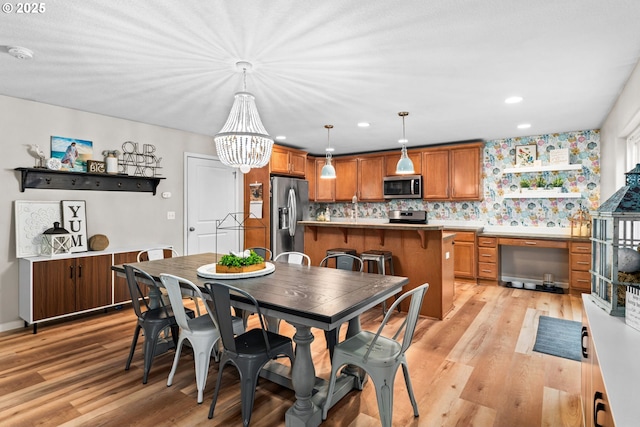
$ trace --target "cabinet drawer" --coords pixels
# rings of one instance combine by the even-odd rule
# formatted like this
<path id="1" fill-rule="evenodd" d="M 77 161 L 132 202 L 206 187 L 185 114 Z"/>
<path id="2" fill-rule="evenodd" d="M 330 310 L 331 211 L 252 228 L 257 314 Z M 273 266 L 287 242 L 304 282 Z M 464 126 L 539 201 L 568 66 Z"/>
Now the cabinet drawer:
<path id="1" fill-rule="evenodd" d="M 482 278 L 489 279 L 497 280 L 497 264 L 493 263 L 489 263 L 479 262 L 478 265 L 478 277 Z"/>
<path id="2" fill-rule="evenodd" d="M 503 245 L 515 246 L 530 247 L 555 248 L 568 248 L 567 242 L 563 240 L 553 240 L 531 239 L 509 238 L 500 238 L 500 244 Z"/>
<path id="3" fill-rule="evenodd" d="M 584 271 L 589 271 L 591 264 L 591 254 L 580 254 L 572 253 L 570 257 L 571 270 Z"/>
<path id="4" fill-rule="evenodd" d="M 478 246 L 489 247 L 497 247 L 497 238 L 493 237 L 478 237 Z"/>
<path id="5" fill-rule="evenodd" d="M 475 242 L 475 238 L 476 236 L 474 232 L 453 231 L 450 232 L 456 233 L 456 235 L 453 239 L 457 242 L 461 241 L 470 242 Z"/>
<path id="6" fill-rule="evenodd" d="M 478 262 L 494 263 L 498 262 L 497 261 L 497 252 L 498 254 L 497 248 L 493 247 L 478 247 Z"/>
<path id="7" fill-rule="evenodd" d="M 571 245 L 571 252 L 573 253 L 577 253 L 590 254 L 591 252 L 591 246 L 590 242 L 572 242 Z"/>
<path id="8" fill-rule="evenodd" d="M 573 289 L 581 291 L 590 292 L 591 288 L 591 275 L 589 272 L 581 271 L 571 271 L 571 281 L 570 285 L 571 289 Z"/>

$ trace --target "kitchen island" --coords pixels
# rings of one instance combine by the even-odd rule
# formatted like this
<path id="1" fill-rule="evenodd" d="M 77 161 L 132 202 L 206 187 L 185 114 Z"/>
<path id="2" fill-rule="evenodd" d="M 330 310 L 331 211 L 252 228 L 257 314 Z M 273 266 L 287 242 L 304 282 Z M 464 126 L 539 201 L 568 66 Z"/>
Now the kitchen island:
<path id="1" fill-rule="evenodd" d="M 404 292 L 428 282 L 430 286 L 421 310 L 422 315 L 442 319 L 453 307 L 454 286 L 453 255 L 453 240 L 455 233 L 445 232 L 442 225 L 414 224 L 391 224 L 360 220 L 356 221 L 300 221 L 305 227 L 305 251 L 311 258 L 313 265 L 317 265 L 326 255 L 327 250 L 333 248 L 353 248 L 359 253 L 370 250 L 383 250 L 392 251 L 395 275 L 408 277 L 409 282 L 404 288 Z M 409 308 L 402 306 L 403 311 Z"/>

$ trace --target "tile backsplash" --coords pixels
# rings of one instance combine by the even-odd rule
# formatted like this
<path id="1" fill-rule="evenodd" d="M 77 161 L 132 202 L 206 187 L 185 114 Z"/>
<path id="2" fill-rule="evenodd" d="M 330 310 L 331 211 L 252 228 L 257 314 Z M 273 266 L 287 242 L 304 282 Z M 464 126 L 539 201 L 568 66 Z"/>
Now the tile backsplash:
<path id="1" fill-rule="evenodd" d="M 486 141 L 483 156 L 484 200 L 476 202 L 430 202 L 412 199 L 397 199 L 386 202 L 358 203 L 358 218 L 387 219 L 389 210 L 427 210 L 429 220 L 478 222 L 488 226 L 547 227 L 570 227 L 569 218 L 579 210 L 581 206 L 589 210 L 597 209 L 599 201 L 600 183 L 600 130 L 587 130 L 534 136 L 506 138 Z M 540 173 L 548 181 L 560 176 L 564 181 L 562 192 L 580 193 L 582 198 L 547 198 L 511 199 L 503 197 L 507 193 L 517 191 L 519 187 L 520 177 L 515 174 L 503 174 L 504 169 L 513 167 L 515 162 L 515 146 L 535 143 L 537 150 L 537 159 L 544 165 L 549 165 L 549 151 L 568 147 L 570 164 L 582 164 L 582 171 L 561 171 Z M 333 218 L 351 218 L 354 205 L 346 203 L 310 203 L 310 216 L 314 218 L 328 206 Z M 522 174 L 533 178 L 537 174 Z"/>

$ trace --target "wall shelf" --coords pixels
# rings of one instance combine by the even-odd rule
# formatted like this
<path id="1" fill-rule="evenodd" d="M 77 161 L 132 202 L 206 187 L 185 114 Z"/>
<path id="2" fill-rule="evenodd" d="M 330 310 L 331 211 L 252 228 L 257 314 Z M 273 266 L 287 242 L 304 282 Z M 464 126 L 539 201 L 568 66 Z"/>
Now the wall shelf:
<path id="1" fill-rule="evenodd" d="M 542 172 L 555 171 L 559 171 L 582 170 L 582 164 L 560 164 L 556 165 L 535 166 L 531 167 L 519 167 L 505 168 L 502 173 L 529 173 Z"/>
<path id="2" fill-rule="evenodd" d="M 565 193 L 557 191 L 549 190 L 536 190 L 532 191 L 530 190 L 519 193 L 508 193 L 503 196 L 506 199 L 514 199 L 537 198 L 541 199 L 562 198 L 581 198 L 582 194 L 577 192 L 573 192 Z"/>
<path id="3" fill-rule="evenodd" d="M 15 170 L 21 172 L 20 181 L 20 191 L 24 192 L 26 188 L 41 189 L 81 190 L 118 191 L 143 192 L 151 192 L 155 196 L 157 187 L 163 178 L 159 177 L 147 177 L 113 174 L 82 173 L 80 172 L 58 171 L 39 168 L 16 168 Z"/>

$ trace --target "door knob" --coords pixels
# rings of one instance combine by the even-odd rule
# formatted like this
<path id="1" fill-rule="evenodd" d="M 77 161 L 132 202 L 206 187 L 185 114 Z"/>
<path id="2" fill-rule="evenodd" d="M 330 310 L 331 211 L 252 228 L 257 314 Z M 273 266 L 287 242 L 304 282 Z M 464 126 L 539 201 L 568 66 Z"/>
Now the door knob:
<path id="1" fill-rule="evenodd" d="M 189 230 L 190 231 L 195 231 L 195 228 L 194 227 L 190 227 Z"/>

